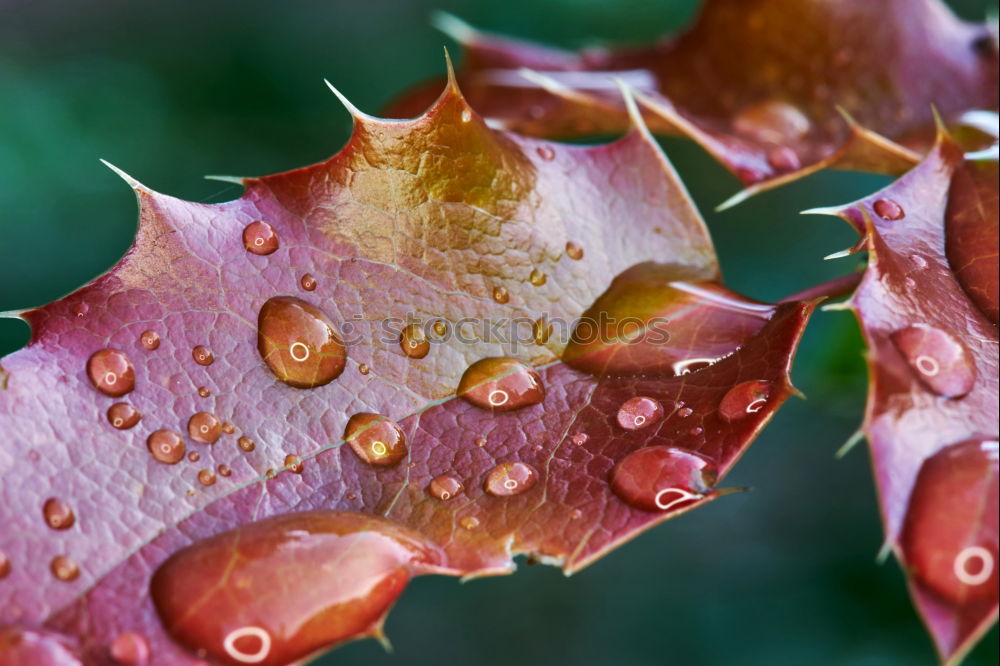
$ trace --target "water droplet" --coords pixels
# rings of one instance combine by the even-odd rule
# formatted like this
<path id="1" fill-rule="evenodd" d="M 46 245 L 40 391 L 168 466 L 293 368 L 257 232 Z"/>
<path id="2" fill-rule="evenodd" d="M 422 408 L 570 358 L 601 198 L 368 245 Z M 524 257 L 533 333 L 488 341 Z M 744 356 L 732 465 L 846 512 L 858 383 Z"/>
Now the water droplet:
<path id="1" fill-rule="evenodd" d="M 533 269 L 529 276 L 529 280 L 532 285 L 537 286 L 541 286 L 547 283 L 547 274 L 536 269 Z"/>
<path id="2" fill-rule="evenodd" d="M 158 462 L 169 464 L 176 464 L 184 457 L 185 449 L 185 443 L 181 436 L 177 433 L 168 429 L 161 429 L 151 433 L 147 439 L 147 447 L 149 451 Z"/>
<path id="3" fill-rule="evenodd" d="M 720 415 L 725 421 L 732 422 L 758 412 L 765 406 L 769 397 L 771 385 L 767 380 L 751 380 L 736 385 L 729 389 L 721 401 L 718 410 Z"/>
<path id="4" fill-rule="evenodd" d="M 213 444 L 218 440 L 222 433 L 222 424 L 218 418 L 213 414 L 208 412 L 198 412 L 190 417 L 187 425 L 189 438 L 195 442 L 206 444 Z"/>
<path id="5" fill-rule="evenodd" d="M 915 253 L 914 255 L 911 255 L 911 259 L 915 267 L 920 270 L 927 269 L 928 263 L 924 257 Z"/>
<path id="6" fill-rule="evenodd" d="M 688 407 L 683 407 L 677 410 L 677 415 L 681 418 L 687 418 L 693 414 L 693 410 Z"/>
<path id="7" fill-rule="evenodd" d="M 643 396 L 631 398 L 625 401 L 618 410 L 616 418 L 619 425 L 626 430 L 639 430 L 659 422 L 664 417 L 664 410 L 661 404 L 655 399 Z"/>
<path id="8" fill-rule="evenodd" d="M 366 364 L 363 363 L 358 366 L 359 373 L 363 375 L 368 375 L 370 371 L 370 367 Z"/>
<path id="9" fill-rule="evenodd" d="M 158 349 L 161 341 L 159 334 L 153 330 L 145 330 L 140 336 L 140 343 L 143 348 L 150 351 Z"/>
<path id="10" fill-rule="evenodd" d="M 254 441 L 250 438 L 245 436 L 241 436 L 238 440 L 238 445 L 243 451 L 248 452 L 254 451 L 255 447 Z"/>
<path id="11" fill-rule="evenodd" d="M 589 435 L 585 433 L 581 432 L 573 435 L 571 439 L 572 443 L 577 446 L 581 446 L 585 444 L 589 441 Z"/>
<path id="12" fill-rule="evenodd" d="M 109 422 L 114 428 L 124 430 L 129 429 L 137 425 L 141 418 L 141 413 L 131 405 L 123 402 L 119 402 L 112 405 L 107 412 L 107 418 Z"/>
<path id="13" fill-rule="evenodd" d="M 277 474 L 276 470 L 274 468 L 270 468 L 265 471 L 264 476 L 266 479 L 270 480 L 275 478 Z"/>
<path id="14" fill-rule="evenodd" d="M 464 486 L 459 479 L 449 474 L 443 474 L 432 479 L 428 487 L 428 492 L 437 499 L 445 501 L 453 498 L 460 494 L 464 491 Z"/>
<path id="15" fill-rule="evenodd" d="M 217 471 L 220 476 L 225 477 L 230 477 L 232 474 L 232 469 L 228 465 L 224 464 L 219 464 L 217 467 Z"/>
<path id="16" fill-rule="evenodd" d="M 800 110 L 787 102 L 779 100 L 765 100 L 754 103 L 743 108 L 733 117 L 732 126 L 736 132 L 759 142 L 779 145 L 797 142 L 809 132 L 811 125 L 809 118 Z"/>
<path id="17" fill-rule="evenodd" d="M 301 474 L 304 469 L 304 464 L 298 456 L 294 454 L 287 454 L 284 460 L 284 466 L 290 473 Z"/>
<path id="18" fill-rule="evenodd" d="M 295 388 L 311 388 L 328 384 L 341 374 L 346 363 L 346 350 L 333 322 L 320 310 L 309 303 L 293 297 L 272 297 L 262 306 L 258 318 L 258 351 L 265 362 L 279 380 Z"/>
<path id="19" fill-rule="evenodd" d="M 224 422 L 221 427 L 222 432 L 226 434 L 232 434 L 235 432 L 235 428 L 233 424 L 228 422 Z"/>
<path id="20" fill-rule="evenodd" d="M 699 436 L 704 432 L 702 427 L 693 427 L 689 432 L 690 435 L 695 437 Z"/>
<path id="21" fill-rule="evenodd" d="M 652 446 L 636 450 L 626 456 L 613 468 L 610 479 L 611 487 L 615 494 L 630 506 L 646 511 L 665 511 L 677 508 L 704 497 L 716 480 L 715 470 L 709 461 L 692 452 L 665 446 Z"/>
<path id="22" fill-rule="evenodd" d="M 976 371 L 964 346 L 952 335 L 934 327 L 918 324 L 894 332 L 889 336 L 893 343 L 922 383 L 939 395 L 949 398 L 959 398 L 969 393 L 973 388 L 976 377 Z"/>
<path id="23" fill-rule="evenodd" d="M 310 274 L 306 273 L 301 277 L 300 281 L 300 285 L 304 291 L 314 291 L 317 286 L 317 282 L 315 278 Z"/>
<path id="24" fill-rule="evenodd" d="M 71 528 L 75 522 L 75 516 L 73 511 L 69 504 L 62 500 L 57 498 L 48 498 L 43 505 L 43 513 L 45 521 L 51 529 L 62 530 Z"/>
<path id="25" fill-rule="evenodd" d="M 538 373 L 531 367 L 516 359 L 507 357 L 492 357 L 480 360 L 470 365 L 461 378 L 457 392 L 459 396 L 477 407 L 494 411 L 509 411 L 541 403 L 545 396 L 545 391 Z"/>
<path id="26" fill-rule="evenodd" d="M 552 323 L 543 315 L 533 323 L 533 338 L 536 344 L 541 345 L 546 343 L 550 339 L 553 329 Z"/>
<path id="27" fill-rule="evenodd" d="M 947 446 L 925 460 L 916 478 L 900 535 L 900 545 L 904 561 L 918 583 L 942 599 L 957 605 L 984 603 L 996 604 L 998 595 L 998 547 L 996 536 L 998 513 L 998 477 L 1000 469 L 1000 444 L 994 439 L 972 438 Z"/>
<path id="28" fill-rule="evenodd" d="M 205 398 L 211 396 L 211 392 L 208 388 L 204 387 L 198 387 L 197 393 L 200 397 Z"/>
<path id="29" fill-rule="evenodd" d="M 254 221 L 245 227 L 243 231 L 243 241 L 245 249 L 250 252 L 257 255 L 268 255 L 276 251 L 279 247 L 279 239 L 277 233 L 271 225 L 262 221 Z"/>
<path id="30" fill-rule="evenodd" d="M 801 167 L 801 162 L 796 152 L 792 149 L 786 146 L 780 146 L 770 149 L 767 153 L 767 162 L 776 172 L 784 172 L 795 171 Z"/>
<path id="31" fill-rule="evenodd" d="M 208 366 L 214 362 L 214 356 L 211 350 L 204 346 L 199 345 L 193 348 L 192 353 L 193 358 L 199 365 Z"/>
<path id="32" fill-rule="evenodd" d="M 0 550 L 0 580 L 8 576 L 12 568 L 11 563 L 9 558 L 4 551 Z"/>
<path id="33" fill-rule="evenodd" d="M 144 636 L 135 632 L 125 632 L 117 635 L 109 647 L 109 654 L 115 662 L 124 666 L 143 666 L 148 662 L 150 654 L 149 646 Z"/>
<path id="34" fill-rule="evenodd" d="M 487 439 L 484 437 L 480 437 L 475 440 L 475 445 L 480 448 L 484 448 L 487 443 Z"/>
<path id="35" fill-rule="evenodd" d="M 60 554 L 52 559 L 50 565 L 50 570 L 57 579 L 64 582 L 70 582 L 75 580 L 79 577 L 80 571 L 79 567 L 73 560 L 68 557 Z"/>
<path id="36" fill-rule="evenodd" d="M 358 413 L 350 418 L 345 429 L 344 439 L 362 461 L 377 466 L 390 466 L 396 464 L 407 455 L 408 450 L 405 435 L 397 423 L 378 414 L 370 413 Z"/>
<path id="37" fill-rule="evenodd" d="M 127 356 L 121 351 L 109 348 L 105 348 L 92 354 L 87 363 L 87 371 L 91 381 L 97 390 L 111 397 L 119 397 L 128 393 L 134 389 L 135 383 L 135 375 L 133 366 Z"/>
<path id="38" fill-rule="evenodd" d="M 573 260 L 579 260 L 583 258 L 584 254 L 584 248 L 580 245 L 572 241 L 568 241 L 565 247 L 566 255 Z"/>
<path id="39" fill-rule="evenodd" d="M 430 343 L 426 336 L 423 327 L 416 323 L 408 325 L 402 330 L 399 343 L 401 348 L 405 355 L 411 358 L 420 359 L 426 357 L 430 349 Z"/>
<path id="40" fill-rule="evenodd" d="M 210 486 L 215 484 L 217 479 L 215 473 L 210 469 L 203 469 L 198 472 L 198 480 L 202 485 L 206 486 Z"/>
<path id="41" fill-rule="evenodd" d="M 310 511 L 277 516 L 202 540 L 173 554 L 155 572 L 149 584 L 153 604 L 167 634 L 182 647 L 214 663 L 231 665 L 303 663 L 308 657 L 331 645 L 374 632 L 414 572 L 439 565 L 443 558 L 439 550 L 417 534 L 387 519 L 356 513 L 325 511 Z M 274 595 L 276 581 L 281 587 L 281 595 Z"/>
<path id="42" fill-rule="evenodd" d="M 448 330 L 448 326 L 446 321 L 442 319 L 438 319 L 434 321 L 432 326 L 434 334 L 440 338 L 442 338 L 447 335 Z"/>
<path id="43" fill-rule="evenodd" d="M 467 530 L 474 530 L 479 526 L 480 522 L 476 517 L 471 516 L 467 516 L 460 519 L 459 523 L 461 527 Z"/>
<path id="44" fill-rule="evenodd" d="M 89 311 L 89 305 L 85 303 L 79 303 L 73 306 L 73 313 L 76 317 L 81 318 L 85 316 Z"/>
<path id="45" fill-rule="evenodd" d="M 543 145 L 536 148 L 536 152 L 540 158 L 546 161 L 552 161 L 555 157 L 555 153 L 552 147 L 547 145 Z"/>
<path id="46" fill-rule="evenodd" d="M 488 472 L 484 485 L 484 490 L 493 495 L 503 497 L 516 495 L 526 491 L 533 487 L 538 482 L 538 473 L 532 466 L 521 462 L 502 462 Z"/>
<path id="47" fill-rule="evenodd" d="M 891 199 L 879 199 L 874 202 L 873 207 L 876 214 L 882 219 L 892 221 L 898 220 L 904 217 L 905 213 L 903 209 L 898 203 Z"/>
<path id="48" fill-rule="evenodd" d="M 573 509 L 570 515 L 571 520 L 577 520 L 581 518 L 583 514 L 582 510 L 578 509 Z"/>
<path id="49" fill-rule="evenodd" d="M 509 300 L 509 292 L 504 286 L 498 286 L 493 289 L 492 296 L 494 301 L 499 304 L 506 304 Z"/>
<path id="50" fill-rule="evenodd" d="M 191 462 L 199 462 L 201 455 L 196 451 L 192 451 L 187 454 L 187 459 Z"/>

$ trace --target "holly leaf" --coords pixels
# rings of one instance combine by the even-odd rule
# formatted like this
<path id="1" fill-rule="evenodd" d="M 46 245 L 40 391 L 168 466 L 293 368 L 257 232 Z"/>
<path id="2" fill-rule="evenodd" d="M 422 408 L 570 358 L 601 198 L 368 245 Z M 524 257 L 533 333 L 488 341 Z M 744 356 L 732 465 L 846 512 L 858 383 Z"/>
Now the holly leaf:
<path id="1" fill-rule="evenodd" d="M 887 542 L 905 569 L 912 596 L 945 663 L 957 663 L 997 619 L 998 512 L 998 343 L 997 320 L 998 282 L 997 159 L 965 159 L 961 147 L 942 131 L 934 150 L 914 169 L 882 191 L 845 207 L 817 211 L 841 215 L 863 234 L 869 258 L 865 278 L 847 304 L 857 315 L 868 345 L 870 387 L 863 429 L 870 443 Z"/>
<path id="2" fill-rule="evenodd" d="M 722 205 L 732 205 L 752 194 L 830 167 L 900 174 L 912 167 L 934 140 L 933 105 L 947 118 L 956 119 L 967 109 L 997 109 L 998 48 L 986 25 L 964 24 L 939 0 L 912 2 L 869 2 L 865 0 L 707 0 L 693 26 L 682 34 L 645 47 L 568 52 L 481 32 L 448 15 L 439 16 L 435 23 L 467 50 L 459 80 L 473 107 L 502 126 L 535 136 L 562 137 L 618 132 L 627 125 L 627 113 L 616 92 L 615 77 L 629 83 L 648 104 L 647 121 L 654 133 L 681 134 L 694 139 L 749 187 Z M 391 117 L 410 117 L 423 111 L 441 87 L 430 83 L 405 95 L 386 110 Z"/>
<path id="3" fill-rule="evenodd" d="M 380 121 L 346 104 L 356 123 L 347 147 L 326 162 L 275 176 L 240 179 L 246 193 L 228 204 L 195 204 L 157 193 L 124 174 L 140 202 L 139 226 L 133 247 L 112 270 L 64 299 L 20 314 L 33 328 L 29 346 L 3 359 L 0 573 L 3 595 L 0 661 L 162 663 L 288 664 L 347 639 L 382 635 L 382 621 L 411 576 L 428 573 L 473 577 L 511 572 L 518 553 L 575 571 L 652 526 L 727 493 L 717 485 L 791 392 L 788 372 L 795 348 L 815 301 L 809 297 L 771 305 L 748 300 L 721 286 L 714 252 L 704 224 L 672 168 L 633 108 L 634 129 L 608 146 L 564 146 L 493 129 L 471 110 L 452 81 L 427 113 L 413 121 Z"/>

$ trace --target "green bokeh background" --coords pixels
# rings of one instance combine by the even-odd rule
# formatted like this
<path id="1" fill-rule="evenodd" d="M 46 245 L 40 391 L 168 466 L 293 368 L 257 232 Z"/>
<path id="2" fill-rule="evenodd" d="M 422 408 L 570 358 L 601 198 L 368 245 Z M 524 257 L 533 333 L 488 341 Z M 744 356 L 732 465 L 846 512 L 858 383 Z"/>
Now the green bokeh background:
<path id="1" fill-rule="evenodd" d="M 155 189 L 198 202 L 236 198 L 241 188 L 200 179 L 203 174 L 261 175 L 320 161 L 338 150 L 349 134 L 350 118 L 321 82 L 326 76 L 361 109 L 375 113 L 399 90 L 443 71 L 442 44 L 460 50 L 427 24 L 431 9 L 446 9 L 479 26 L 568 47 L 649 40 L 688 24 L 696 7 L 694 0 L 507 0 L 424 0 L 349 2 L 142 2 L 128 1 L 0 2 L 0 310 L 25 308 L 57 299 L 112 266 L 130 243 L 137 215 L 129 188 L 96 160 L 104 157 Z M 538 664 L 791 664 L 863 666 L 935 663 L 933 648 L 910 604 L 898 566 L 875 564 L 881 533 L 868 459 L 862 446 L 840 462 L 833 455 L 861 421 L 866 382 L 862 342 L 850 313 L 817 313 L 806 335 L 792 376 L 809 399 L 789 401 L 726 482 L 755 490 L 725 498 L 642 536 L 571 579 L 546 566 L 522 566 L 515 576 L 463 583 L 434 576 L 413 581 L 387 622 L 396 654 L 386 654 L 374 640 L 351 644 L 320 660 L 324 664 Z M 712 208 L 738 189 L 738 183 L 694 144 L 677 138 L 663 144 L 709 222 L 729 286 L 754 298 L 775 299 L 853 269 L 855 259 L 824 262 L 821 258 L 854 242 L 853 232 L 837 219 L 798 216 L 803 208 L 852 201 L 888 183 L 882 176 L 828 172 L 761 196 L 719 215 Z M 0 355 L 26 343 L 28 329 L 17 321 L 0 320 Z M 968 664 L 997 664 L 998 652 L 995 628 L 969 658 Z M 951 3 L 965 18 L 981 19 L 990 0 Z"/>

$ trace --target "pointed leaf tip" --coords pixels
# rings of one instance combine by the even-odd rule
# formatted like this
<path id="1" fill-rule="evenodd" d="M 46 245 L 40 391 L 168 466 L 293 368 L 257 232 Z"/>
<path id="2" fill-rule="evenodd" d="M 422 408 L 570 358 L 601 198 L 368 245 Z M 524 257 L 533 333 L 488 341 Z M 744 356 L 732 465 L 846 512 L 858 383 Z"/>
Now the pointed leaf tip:
<path id="1" fill-rule="evenodd" d="M 125 181 L 133 190 L 148 189 L 137 180 L 119 168 L 102 158 L 100 158 L 100 162 L 110 169 Z"/>
<path id="2" fill-rule="evenodd" d="M 328 79 L 324 79 L 325 83 L 330 90 L 338 99 L 355 121 L 359 121 L 367 116 L 349 101 Z"/>

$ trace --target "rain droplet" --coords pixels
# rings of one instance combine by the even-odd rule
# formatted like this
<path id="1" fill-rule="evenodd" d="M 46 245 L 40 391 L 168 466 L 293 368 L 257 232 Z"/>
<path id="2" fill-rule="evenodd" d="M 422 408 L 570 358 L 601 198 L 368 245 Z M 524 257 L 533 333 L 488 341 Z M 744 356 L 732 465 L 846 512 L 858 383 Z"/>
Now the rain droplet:
<path id="1" fill-rule="evenodd" d="M 568 241 L 565 247 L 566 255 L 573 260 L 579 260 L 583 258 L 584 254 L 584 248 L 580 245 L 572 241 Z"/>
<path id="2" fill-rule="evenodd" d="M 487 443 L 487 439 L 484 437 L 480 437 L 475 440 L 475 445 L 480 448 L 484 448 Z"/>
<path id="3" fill-rule="evenodd" d="M 396 464 L 406 456 L 408 451 L 405 435 L 397 423 L 378 414 L 370 413 L 359 413 L 350 418 L 345 429 L 344 438 L 358 457 L 366 463 L 378 466 L 390 466 Z"/>
<path id="4" fill-rule="evenodd" d="M 226 434 L 232 434 L 235 432 L 235 428 L 233 424 L 228 422 L 224 422 L 221 427 L 222 432 Z"/>
<path id="5" fill-rule="evenodd" d="M 423 327 L 416 323 L 405 326 L 400 335 L 400 346 L 405 355 L 411 358 L 418 359 L 424 358 L 428 353 L 430 349 L 430 343 L 426 336 Z"/>
<path id="6" fill-rule="evenodd" d="M 214 362 L 214 356 L 211 350 L 204 346 L 199 345 L 193 348 L 192 353 L 193 358 L 199 365 L 208 366 Z"/>
<path id="7" fill-rule="evenodd" d="M 124 402 L 120 402 L 112 405 L 107 412 L 107 418 L 109 422 L 114 428 L 122 430 L 129 429 L 137 425 L 141 418 L 141 413 L 131 405 Z"/>
<path id="8" fill-rule="evenodd" d="M 199 462 L 201 455 L 196 451 L 192 451 L 187 454 L 187 459 L 191 462 Z"/>
<path id="9" fill-rule="evenodd" d="M 156 350 L 160 345 L 161 340 L 159 334 L 153 330 L 145 330 L 140 336 L 140 343 L 142 347 L 149 351 Z"/>
<path id="10" fill-rule="evenodd" d="M 585 444 L 589 441 L 589 435 L 585 433 L 581 432 L 573 435 L 571 439 L 572 443 L 577 446 L 581 446 Z"/>
<path id="11" fill-rule="evenodd" d="M 188 422 L 187 428 L 189 437 L 192 441 L 205 444 L 213 444 L 218 440 L 222 433 L 222 424 L 218 418 L 213 414 L 208 412 L 198 412 L 191 416 Z"/>
<path id="12" fill-rule="evenodd" d="M 479 526 L 480 522 L 476 517 L 471 516 L 467 516 L 460 519 L 459 523 L 461 527 L 465 529 L 470 531 L 475 529 Z"/>
<path id="13" fill-rule="evenodd" d="M 223 477 L 230 477 L 232 474 L 232 469 L 228 465 L 224 464 L 219 464 L 217 467 L 218 474 Z"/>
<path id="14" fill-rule="evenodd" d="M 279 247 L 279 239 L 277 233 L 271 225 L 262 221 L 254 221 L 245 227 L 243 231 L 243 241 L 245 249 L 250 252 L 257 255 L 268 255 L 276 251 Z"/>
<path id="15" fill-rule="evenodd" d="M 547 274 L 536 269 L 533 269 L 529 275 L 529 279 L 530 283 L 534 286 L 543 286 L 547 281 Z"/>
<path id="16" fill-rule="evenodd" d="M 153 432 L 147 439 L 147 447 L 149 451 L 158 462 L 169 464 L 176 464 L 184 457 L 185 449 L 185 443 L 181 436 L 177 433 L 168 429 L 161 429 Z"/>
<path id="17" fill-rule="evenodd" d="M 95 388 L 106 395 L 114 397 L 119 397 L 128 393 L 134 389 L 135 383 L 135 375 L 133 366 L 127 356 L 121 351 L 109 348 L 105 348 L 92 354 L 87 363 L 87 372 Z"/>
<path id="18" fill-rule="evenodd" d="M 50 528 L 58 530 L 63 530 L 71 528 L 75 522 L 75 516 L 73 511 L 69 504 L 62 500 L 57 498 L 48 498 L 43 505 L 43 513 L 45 521 Z"/>
<path id="19" fill-rule="evenodd" d="M 73 308 L 73 312 L 76 317 L 81 318 L 85 316 L 89 311 L 89 305 L 85 303 L 77 303 Z"/>
<path id="20" fill-rule="evenodd" d="M 241 436 L 238 440 L 238 445 L 243 451 L 248 452 L 254 451 L 255 447 L 254 441 L 250 438 L 245 436 Z"/>
<path id="21" fill-rule="evenodd" d="M 545 396 L 545 391 L 538 373 L 531 367 L 516 359 L 507 357 L 490 357 L 473 363 L 465 372 L 460 381 L 457 393 L 461 397 L 477 407 L 494 411 L 509 411 L 541 403 Z"/>
<path id="22" fill-rule="evenodd" d="M 437 499 L 445 501 L 453 498 L 460 494 L 464 491 L 464 486 L 459 479 L 449 474 L 443 474 L 432 479 L 428 487 L 428 492 Z"/>
<path id="23" fill-rule="evenodd" d="M 555 152 L 551 147 L 546 145 L 536 147 L 536 152 L 540 158 L 546 161 L 552 161 L 555 157 Z"/>
<path id="24" fill-rule="evenodd" d="M 693 414 L 693 410 L 688 407 L 683 407 L 677 410 L 677 415 L 681 418 L 687 418 Z"/>
<path id="25" fill-rule="evenodd" d="M 976 371 L 965 348 L 954 336 L 939 329 L 922 324 L 917 324 L 891 333 L 890 339 L 922 383 L 939 395 L 949 398 L 959 398 L 969 393 L 973 388 L 976 377 Z"/>
<path id="26" fill-rule="evenodd" d="M 212 470 L 208 469 L 203 469 L 198 472 L 198 480 L 202 485 L 206 486 L 210 486 L 215 484 L 217 479 L 215 474 Z"/>
<path id="27" fill-rule="evenodd" d="M 294 454 L 287 454 L 284 460 L 284 466 L 290 473 L 301 474 L 304 469 L 304 464 L 298 456 Z"/>
<path id="28" fill-rule="evenodd" d="M 654 512 L 675 509 L 704 497 L 716 480 L 715 470 L 709 461 L 692 452 L 665 446 L 652 446 L 636 450 L 624 457 L 612 470 L 610 480 L 611 488 L 618 497 L 634 508 Z"/>
<path id="29" fill-rule="evenodd" d="M 50 569 L 53 575 L 59 580 L 65 582 L 70 582 L 75 580 L 79 577 L 80 571 L 79 567 L 73 560 L 64 555 L 60 555 L 53 558 L 50 564 Z"/>
<path id="30" fill-rule="evenodd" d="M 879 199 L 874 202 L 873 207 L 876 214 L 881 218 L 885 220 L 892 221 L 898 220 L 904 217 L 905 213 L 903 209 L 898 203 L 891 199 Z"/>
<path id="31" fill-rule="evenodd" d="M 448 326 L 446 321 L 442 319 L 438 319 L 433 322 L 432 326 L 434 334 L 440 338 L 443 338 L 447 334 L 448 330 Z"/>
<path id="32" fill-rule="evenodd" d="M 660 402 L 652 398 L 641 396 L 631 398 L 625 401 L 618 410 L 616 418 L 619 425 L 626 430 L 639 430 L 659 422 L 664 417 L 664 410 Z"/>
<path id="33" fill-rule="evenodd" d="M 301 277 L 300 281 L 300 285 L 304 291 L 314 291 L 317 286 L 317 282 L 315 278 L 310 274 L 306 273 Z"/>
<path id="34" fill-rule="evenodd" d="M 509 300 L 509 292 L 504 286 L 498 286 L 493 289 L 492 296 L 494 301 L 499 304 L 506 304 Z"/>
<path id="35" fill-rule="evenodd" d="M 718 410 L 721 417 L 728 422 L 735 421 L 760 411 L 767 403 L 770 393 L 771 385 L 769 381 L 761 380 L 751 380 L 733 386 L 721 400 Z"/>
<path id="36" fill-rule="evenodd" d="M 109 654 L 115 662 L 124 666 L 143 666 L 148 662 L 150 651 L 148 643 L 143 635 L 135 632 L 125 632 L 117 635 L 109 646 Z"/>
<path id="37" fill-rule="evenodd" d="M 363 363 L 358 366 L 359 373 L 363 375 L 368 375 L 370 371 L 370 369 L 368 365 Z"/>
<path id="38" fill-rule="evenodd" d="M 538 473 L 532 466 L 521 462 L 502 462 L 488 472 L 484 485 L 484 490 L 493 495 L 503 497 L 519 494 L 532 488 L 538 482 Z"/>
<path id="39" fill-rule="evenodd" d="M 328 384 L 341 374 L 346 364 L 346 350 L 333 322 L 318 308 L 300 299 L 282 296 L 269 299 L 261 308 L 258 319 L 258 351 L 265 362 L 279 380 L 296 388 L 311 388 Z"/>
<path id="40" fill-rule="evenodd" d="M 550 339 L 553 329 L 552 323 L 543 315 L 533 323 L 533 338 L 536 344 L 541 345 L 546 343 Z"/>
<path id="41" fill-rule="evenodd" d="M 205 387 L 198 387 L 197 392 L 198 395 L 203 398 L 207 398 L 211 395 L 211 391 Z"/>
<path id="42" fill-rule="evenodd" d="M 913 263 L 918 269 L 922 270 L 927 268 L 928 263 L 924 257 L 918 254 L 910 255 Z"/>

